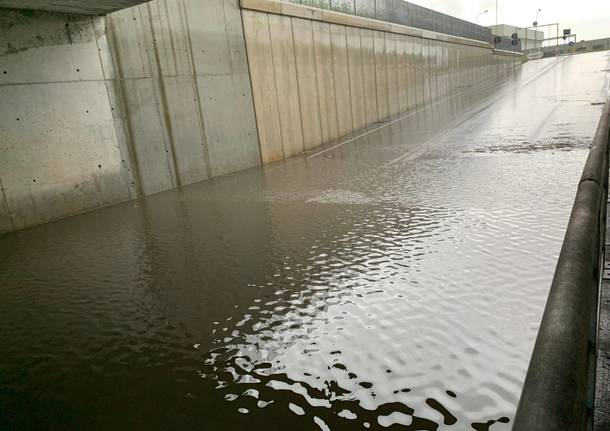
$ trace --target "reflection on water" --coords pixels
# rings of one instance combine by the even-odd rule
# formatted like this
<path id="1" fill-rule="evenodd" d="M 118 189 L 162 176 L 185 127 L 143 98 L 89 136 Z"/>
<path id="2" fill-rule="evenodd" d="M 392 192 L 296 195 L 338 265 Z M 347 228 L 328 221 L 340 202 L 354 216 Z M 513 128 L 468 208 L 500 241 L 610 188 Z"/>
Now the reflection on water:
<path id="1" fill-rule="evenodd" d="M 605 80 L 575 80 L 570 77 L 608 68 L 605 53 L 531 63 L 517 77 L 497 88 L 477 89 L 371 133 L 347 145 L 110 208 L 0 238 L 0 429 L 125 429 L 310 430 L 315 429 L 508 430 L 516 406 L 579 177 L 601 108 L 590 103 L 603 98 Z"/>
<path id="2" fill-rule="evenodd" d="M 443 289 L 432 286 L 433 276 L 422 272 L 420 261 L 432 257 L 439 249 L 438 241 L 446 241 L 463 214 L 432 208 L 409 208 L 387 204 L 378 206 L 344 210 L 341 224 L 348 226 L 338 234 L 326 235 L 313 243 L 307 257 L 299 262 L 287 258 L 273 275 L 273 281 L 253 288 L 273 291 L 273 295 L 265 300 L 256 299 L 239 321 L 217 322 L 212 332 L 215 344 L 199 373 L 202 377 L 215 380 L 217 389 L 243 414 L 262 409 L 289 409 L 297 415 L 308 415 L 323 429 L 345 429 L 353 422 L 355 428 L 401 424 L 412 430 L 436 430 L 439 423 L 454 425 L 458 419 L 470 416 L 462 409 L 468 406 L 478 413 L 484 404 L 510 406 L 515 400 L 513 396 L 503 401 L 501 388 L 492 395 L 463 394 L 460 401 L 453 389 L 454 373 L 462 374 L 464 379 L 472 379 L 468 369 L 475 365 L 479 352 L 473 347 L 458 346 L 470 330 L 463 322 L 469 314 L 458 301 L 446 301 L 439 297 Z M 488 423 L 472 423 L 476 429 L 487 429 Z M 496 419 L 502 423 L 509 420 L 503 416 Z"/>

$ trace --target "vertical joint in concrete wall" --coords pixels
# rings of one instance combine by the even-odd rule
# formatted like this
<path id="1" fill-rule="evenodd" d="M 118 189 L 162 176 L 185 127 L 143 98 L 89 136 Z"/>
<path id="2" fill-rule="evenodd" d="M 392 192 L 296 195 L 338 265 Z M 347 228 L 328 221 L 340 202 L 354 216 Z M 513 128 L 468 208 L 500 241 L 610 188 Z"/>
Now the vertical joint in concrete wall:
<path id="1" fill-rule="evenodd" d="M 275 62 L 274 56 L 275 56 L 272 43 L 271 32 L 269 21 L 269 15 L 265 13 L 265 18 L 267 21 L 267 31 L 270 44 L 271 63 L 271 67 L 273 78 L 274 93 L 276 101 L 276 105 L 279 107 L 280 106 L 278 93 L 277 88 L 277 78 L 274 66 Z M 282 155 L 282 159 L 286 158 L 283 135 L 283 127 L 280 114 L 278 118 L 280 142 L 280 144 Z"/>
<path id="2" fill-rule="evenodd" d="M 152 38 L 154 56 L 157 73 L 157 82 L 159 90 L 159 95 L 160 99 L 159 104 L 160 115 L 165 126 L 164 137 L 167 151 L 168 163 L 170 170 L 173 174 L 174 185 L 178 187 L 182 185 L 180 174 L 176 160 L 176 153 L 175 142 L 171 119 L 168 110 L 168 102 L 165 85 L 163 72 L 161 68 L 159 50 L 155 29 L 152 16 L 152 3 L 147 3 L 148 15 Z"/>
<path id="3" fill-rule="evenodd" d="M 318 102 L 317 110 L 318 118 L 320 130 L 320 144 L 324 143 L 323 142 L 323 136 L 321 128 L 322 122 L 322 109 L 321 105 L 322 101 L 319 95 L 319 91 L 320 85 L 318 75 L 318 70 L 317 57 L 315 53 L 315 43 L 314 30 L 313 25 L 310 25 L 311 31 L 311 39 L 313 47 L 312 46 L 313 52 L 313 62 L 315 77 L 314 75 L 315 87 L 315 93 L 317 97 L 317 104 Z"/>
<path id="4" fill-rule="evenodd" d="M 197 106 L 197 118 L 200 131 L 203 155 L 206 166 L 206 173 L 208 178 L 212 177 L 210 158 L 207 140 L 205 133 L 205 120 L 203 110 L 201 97 L 198 90 L 197 75 L 197 71 L 195 61 L 190 25 L 186 8 L 184 4 L 184 0 L 180 0 L 178 4 L 182 12 L 183 19 L 186 27 L 186 41 L 188 46 L 193 89 L 194 96 Z"/>
<path id="5" fill-rule="evenodd" d="M 102 57 L 102 49 L 100 45 L 99 38 L 96 30 L 96 45 L 98 49 L 98 54 L 104 79 L 114 125 L 115 134 L 119 145 L 119 151 L 121 155 L 121 166 L 127 189 L 131 198 L 133 198 L 141 194 L 139 174 L 135 160 L 130 150 L 131 146 L 129 132 L 125 133 L 122 128 L 129 129 L 129 124 L 122 116 L 117 117 L 116 109 L 120 109 L 118 105 L 125 106 L 125 104 L 120 102 L 122 91 L 120 87 L 120 81 L 117 79 L 112 80 L 111 76 L 116 77 L 118 74 L 116 68 L 117 60 L 114 55 L 113 45 L 108 34 L 108 30 L 109 22 L 105 16 L 102 22 L 104 26 L 103 31 L 107 41 L 109 54 L 113 59 L 111 66 L 115 68 L 109 77 L 109 72 L 104 65 Z M 91 22 L 95 30 L 95 18 L 91 17 Z M 114 84 L 114 89 L 109 88 Z M 117 123 L 122 120 L 122 125 Z"/>
<path id="6" fill-rule="evenodd" d="M 126 130 L 125 137 L 125 145 L 120 147 L 123 165 L 127 165 L 128 172 L 129 190 L 135 190 L 135 195 L 140 196 L 144 194 L 142 183 L 142 178 L 139 166 L 137 151 L 134 144 L 134 134 L 132 126 L 129 120 L 129 105 L 126 100 L 122 80 L 124 73 L 122 59 L 118 51 L 118 44 L 116 32 L 111 30 L 113 25 L 111 17 L 107 16 L 104 19 L 105 28 L 108 39 L 109 52 L 112 58 L 112 63 L 115 69 L 115 88 L 118 94 L 116 101 L 118 106 L 111 107 L 112 110 L 119 110 L 119 116 L 123 121 L 123 126 Z M 113 113 L 115 125 L 115 132 L 118 136 L 122 134 L 119 130 L 115 113 Z"/>
<path id="7" fill-rule="evenodd" d="M 305 149 L 305 136 L 303 129 L 304 127 L 303 122 L 303 118 L 301 110 L 302 103 L 301 100 L 301 89 L 299 84 L 297 62 L 297 56 L 295 43 L 294 36 L 294 26 L 292 18 L 288 18 L 290 23 L 290 40 L 291 48 L 293 53 L 292 58 L 292 64 L 294 68 L 295 73 L 296 87 L 297 92 L 296 94 L 297 102 L 297 106 L 299 110 L 298 120 L 300 124 L 300 135 L 302 144 L 301 151 Z"/>
<path id="8" fill-rule="evenodd" d="M 9 208 L 4 187 L 0 177 L 0 198 L 1 196 L 0 205 L 0 215 L 2 215 L 2 212 L 6 211 L 6 215 L 8 218 L 9 225 L 5 226 L 6 223 L 0 219 L 0 232 L 14 230 L 16 227 L 12 216 L 11 209 Z"/>

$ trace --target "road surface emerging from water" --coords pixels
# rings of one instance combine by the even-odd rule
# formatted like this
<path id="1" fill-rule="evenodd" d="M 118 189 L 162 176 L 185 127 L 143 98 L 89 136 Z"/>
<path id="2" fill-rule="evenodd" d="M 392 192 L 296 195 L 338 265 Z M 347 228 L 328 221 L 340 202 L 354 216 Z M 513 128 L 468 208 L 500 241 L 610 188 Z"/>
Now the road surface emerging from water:
<path id="1" fill-rule="evenodd" d="M 201 183 L 0 237 L 0 429 L 316 430 L 396 429 L 413 430 L 509 430 L 522 386 L 582 168 L 606 98 L 610 74 L 608 52 L 530 62 L 502 83 L 486 83 L 343 143 L 327 146 L 290 160 Z"/>

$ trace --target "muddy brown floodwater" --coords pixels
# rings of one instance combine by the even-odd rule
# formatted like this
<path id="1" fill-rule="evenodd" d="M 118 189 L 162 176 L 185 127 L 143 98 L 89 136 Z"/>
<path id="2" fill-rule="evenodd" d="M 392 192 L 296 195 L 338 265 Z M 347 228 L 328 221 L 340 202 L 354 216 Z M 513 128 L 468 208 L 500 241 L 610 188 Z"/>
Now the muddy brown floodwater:
<path id="1" fill-rule="evenodd" d="M 608 52 L 530 62 L 504 83 L 486 83 L 342 145 L 325 147 L 292 159 L 0 237 L 0 429 L 112 430 L 321 430 L 392 429 L 417 430 L 509 430 L 526 371 L 579 178 L 609 86 Z"/>

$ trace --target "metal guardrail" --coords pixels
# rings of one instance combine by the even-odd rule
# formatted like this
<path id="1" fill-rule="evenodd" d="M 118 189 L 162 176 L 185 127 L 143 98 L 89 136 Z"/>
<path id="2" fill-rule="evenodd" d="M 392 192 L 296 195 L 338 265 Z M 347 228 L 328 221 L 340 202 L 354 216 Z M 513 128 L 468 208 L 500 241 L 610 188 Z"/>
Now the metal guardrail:
<path id="1" fill-rule="evenodd" d="M 595 386 L 596 346 L 599 290 L 604 249 L 606 206 L 608 191 L 608 171 L 610 116 L 610 98 L 606 104 L 581 178 L 538 335 L 520 399 L 512 431 L 539 431 L 592 430 Z"/>
<path id="2" fill-rule="evenodd" d="M 492 39 L 491 29 L 448 15 L 402 0 L 281 0 L 354 15 L 408 26 L 491 43 Z"/>

